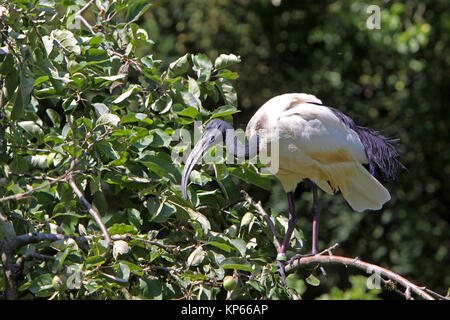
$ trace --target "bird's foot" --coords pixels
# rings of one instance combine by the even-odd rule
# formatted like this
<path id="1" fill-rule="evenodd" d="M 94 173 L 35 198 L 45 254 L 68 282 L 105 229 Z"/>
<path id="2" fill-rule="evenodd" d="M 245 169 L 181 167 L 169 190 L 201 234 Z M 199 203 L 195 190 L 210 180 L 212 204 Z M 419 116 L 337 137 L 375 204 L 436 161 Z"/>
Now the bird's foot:
<path id="1" fill-rule="evenodd" d="M 297 254 L 290 259 L 289 260 L 286 264 L 290 264 L 295 262 L 294 261 L 302 258 L 315 256 L 318 253 L 309 253 L 307 254 Z M 327 274 L 324 268 L 320 263 L 317 267 L 319 268 L 320 272 L 325 278 L 327 275 Z"/>
<path id="2" fill-rule="evenodd" d="M 286 264 L 291 264 L 296 260 L 300 259 L 301 258 L 313 256 L 317 254 L 318 253 L 312 253 L 308 254 L 297 254 L 292 257 L 291 258 Z M 321 264 L 320 265 L 319 263 L 318 268 L 324 277 L 327 277 L 327 274 L 325 270 Z"/>
<path id="3" fill-rule="evenodd" d="M 292 257 L 291 258 L 287 263 L 287 264 L 291 264 L 296 260 L 297 260 L 301 258 L 313 256 L 316 254 L 312 253 L 309 253 L 311 254 L 297 254 Z"/>
<path id="4" fill-rule="evenodd" d="M 280 275 L 281 280 L 285 288 L 286 287 L 287 287 L 286 283 L 285 266 L 288 264 L 290 264 L 297 259 L 304 257 L 312 256 L 315 254 L 303 254 L 305 255 L 298 254 L 294 256 L 289 260 L 288 259 L 285 254 L 278 254 L 277 259 L 277 264 L 278 272 Z"/>

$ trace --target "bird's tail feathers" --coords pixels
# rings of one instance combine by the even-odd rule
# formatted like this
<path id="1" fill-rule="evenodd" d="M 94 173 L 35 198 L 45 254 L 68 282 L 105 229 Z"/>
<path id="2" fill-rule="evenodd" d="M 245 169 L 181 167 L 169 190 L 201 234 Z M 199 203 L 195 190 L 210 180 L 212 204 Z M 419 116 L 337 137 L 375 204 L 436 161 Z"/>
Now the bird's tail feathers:
<path id="1" fill-rule="evenodd" d="M 385 137 L 378 132 L 372 129 L 360 126 L 356 126 L 355 130 L 356 130 L 362 143 L 365 147 L 366 154 L 369 161 L 368 168 L 371 174 L 383 181 L 395 180 L 397 176 L 397 172 L 406 168 L 398 159 L 399 154 L 396 148 L 396 145 L 399 140 Z"/>
<path id="2" fill-rule="evenodd" d="M 383 204 L 390 200 L 390 195 L 387 189 L 363 167 L 360 163 L 354 162 L 346 162 L 330 165 L 327 169 L 330 177 L 333 177 L 330 183 L 333 188 L 341 190 L 343 196 L 351 207 L 356 211 L 361 212 L 365 210 L 378 210 L 382 208 Z"/>

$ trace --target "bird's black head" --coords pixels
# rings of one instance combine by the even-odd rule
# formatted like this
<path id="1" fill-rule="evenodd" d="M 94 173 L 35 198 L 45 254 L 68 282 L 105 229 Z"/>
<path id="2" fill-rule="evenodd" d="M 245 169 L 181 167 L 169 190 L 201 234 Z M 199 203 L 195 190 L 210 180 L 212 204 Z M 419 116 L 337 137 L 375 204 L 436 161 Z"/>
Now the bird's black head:
<path id="1" fill-rule="evenodd" d="M 187 159 L 185 165 L 182 175 L 182 182 L 181 184 L 183 197 L 186 201 L 187 197 L 187 183 L 189 176 L 195 165 L 198 161 L 206 152 L 210 148 L 216 144 L 225 141 L 226 135 L 227 130 L 233 130 L 233 127 L 228 123 L 224 121 L 220 120 L 213 120 L 206 125 L 201 137 L 196 144 Z"/>

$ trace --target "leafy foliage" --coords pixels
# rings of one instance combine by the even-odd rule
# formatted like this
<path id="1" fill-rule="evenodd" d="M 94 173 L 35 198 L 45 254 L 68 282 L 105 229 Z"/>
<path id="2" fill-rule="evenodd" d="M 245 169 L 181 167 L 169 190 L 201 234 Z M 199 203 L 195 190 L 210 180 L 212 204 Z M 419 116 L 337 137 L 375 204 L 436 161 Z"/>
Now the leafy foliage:
<path id="1" fill-rule="evenodd" d="M 71 238 L 53 242 L 46 241 L 21 247 L 14 258 L 39 254 L 41 259 L 24 259 L 19 298 L 122 299 L 292 299 L 301 296 L 328 298 L 376 298 L 378 292 L 364 290 L 362 278 L 351 278 L 353 289 L 345 291 L 332 287 L 348 278 L 335 272 L 325 282 L 312 274 L 314 270 L 303 270 L 287 277 L 288 289 L 282 287 L 275 268 L 276 251 L 271 241 L 271 231 L 262 217 L 239 192 L 243 185 L 256 198 L 266 200 L 278 234 L 283 235 L 287 226 L 285 198 L 278 183 L 271 183 L 271 177 L 259 175 L 260 165 L 226 165 L 221 163 L 201 166 L 191 174 L 190 201 L 183 201 L 180 190 L 182 157 L 191 147 L 183 132 L 199 133 L 201 124 L 217 118 L 243 125 L 259 105 L 272 96 L 287 91 L 312 92 L 328 103 L 369 116 L 367 125 L 384 123 L 386 131 L 398 135 L 404 146 L 406 165 L 413 174 L 401 178 L 400 187 L 394 188 L 392 204 L 381 217 L 352 214 L 339 197 L 322 197 L 322 208 L 332 216 L 321 223 L 328 242 L 340 242 L 348 255 L 366 257 L 422 280 L 430 286 L 448 286 L 448 273 L 443 262 L 449 244 L 443 219 L 446 209 L 441 200 L 446 193 L 442 165 L 449 152 L 445 152 L 446 114 L 439 107 L 444 93 L 443 80 L 448 29 L 441 0 L 421 12 L 421 3 L 395 4 L 382 10 L 383 28 L 379 31 L 365 30 L 363 8 L 357 0 L 330 4 L 281 1 L 281 6 L 275 8 L 270 1 L 213 1 L 155 0 L 150 6 L 147 1 L 32 1 L 7 1 L 0 6 L 0 86 L 0 240 L 32 232 L 59 234 L 89 238 L 90 250 L 85 250 Z M 100 215 L 114 242 L 107 248 L 101 230 L 66 180 L 69 171 L 86 199 Z M 303 232 L 297 227 L 290 254 L 303 248 Z M 222 282 L 226 275 L 239 278 L 235 289 L 227 293 Z M 310 212 L 311 198 L 303 194 L 297 204 L 300 212 Z M 413 10 L 418 12 L 410 25 L 401 23 Z M 410 260 L 432 252 L 425 262 Z M 310 225 L 310 218 L 303 217 L 298 225 Z M 0 290 L 5 290 L 4 278 L 0 279 Z M 89 3 L 85 11 L 78 17 L 77 12 Z M 422 161 L 433 164 L 423 169 Z"/>
<path id="2" fill-rule="evenodd" d="M 25 276 L 19 284 L 19 297 L 73 298 L 207 299 L 226 298 L 227 292 L 222 286 L 222 278 L 235 272 L 249 287 L 237 286 L 230 298 L 288 298 L 291 292 L 280 287 L 274 263 L 275 251 L 267 235 L 269 231 L 264 221 L 238 192 L 233 177 L 244 178 L 267 189 L 271 187 L 269 178 L 258 175 L 258 166 L 248 165 L 242 168 L 215 164 L 216 176 L 205 166 L 192 174 L 192 180 L 208 191 L 191 192 L 192 201 L 184 201 L 180 196 L 181 163 L 175 156 L 189 148 L 190 141 L 179 144 L 178 130 L 199 131 L 195 121 L 206 122 L 217 117 L 230 121 L 237 110 L 237 94 L 231 82 L 239 76 L 229 68 L 241 60 L 233 54 L 222 54 L 213 61 L 203 54 L 186 54 L 165 65 L 151 54 L 141 56 L 136 53 L 139 48 L 153 43 L 146 32 L 135 23 L 149 7 L 141 1 L 116 3 L 98 2 L 81 14 L 86 22 L 74 29 L 75 11 L 61 10 L 67 5 L 56 1 L 57 6 L 24 1 L 2 5 L 7 11 L 2 22 L 2 40 L 8 53 L 1 55 L 2 98 L 1 103 L 1 212 L 9 221 L 2 232 L 1 238 L 29 232 L 85 236 L 90 240 L 90 249 L 84 252 L 72 238 L 51 243 L 43 242 L 24 246 L 17 254 L 33 253 L 51 256 L 43 261 L 27 260 L 23 267 Z M 99 227 L 64 178 L 71 171 L 84 197 L 100 215 L 113 240 L 112 248 L 107 248 Z M 277 227 L 284 233 L 285 217 L 277 216 Z M 22 196 L 16 195 L 30 190 L 34 191 Z M 6 229 L 11 223 L 14 229 Z"/>

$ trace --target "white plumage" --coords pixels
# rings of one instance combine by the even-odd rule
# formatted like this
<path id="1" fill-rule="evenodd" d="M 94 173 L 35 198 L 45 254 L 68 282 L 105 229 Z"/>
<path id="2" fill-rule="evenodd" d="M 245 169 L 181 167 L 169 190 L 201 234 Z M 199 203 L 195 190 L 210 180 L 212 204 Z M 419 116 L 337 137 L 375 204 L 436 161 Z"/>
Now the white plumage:
<path id="1" fill-rule="evenodd" d="M 368 161 L 363 145 L 357 133 L 346 125 L 326 106 L 314 104 L 322 104 L 321 100 L 312 95 L 302 93 L 282 94 L 269 100 L 256 112 L 247 125 L 246 134 L 249 138 L 256 133 L 260 139 L 260 153 L 261 161 L 267 165 L 275 176 L 280 180 L 286 192 L 294 191 L 298 183 L 307 177 L 317 184 L 324 192 L 331 193 L 340 190 L 344 198 L 355 211 L 374 210 L 380 209 L 384 203 L 390 200 L 390 194 L 382 184 L 370 174 L 364 166 Z M 270 150 L 272 139 L 277 139 L 279 146 L 279 157 L 277 166 L 271 166 L 274 155 Z"/>
<path id="2" fill-rule="evenodd" d="M 359 126 L 349 117 L 336 109 L 324 106 L 320 100 L 312 95 L 300 93 L 278 95 L 266 102 L 255 114 L 248 123 L 246 131 L 248 143 L 244 145 L 239 142 L 232 126 L 225 121 L 214 119 L 206 125 L 201 137 L 187 159 L 183 171 L 181 184 L 183 198 L 188 199 L 187 188 L 188 178 L 195 165 L 209 148 L 220 142 L 225 142 L 228 153 L 238 158 L 248 159 L 258 154 L 261 161 L 273 175 L 279 178 L 287 194 L 289 211 L 288 225 L 277 258 L 277 265 L 284 284 L 285 282 L 284 266 L 283 262 L 286 258 L 286 252 L 297 221 L 294 192 L 298 183 L 305 179 L 309 179 L 313 182 L 311 187 L 313 198 L 312 254 L 317 254 L 320 211 L 320 204 L 316 186 L 330 194 L 340 190 L 344 198 L 355 211 L 380 210 L 384 203 L 390 200 L 390 194 L 374 176 L 379 176 L 384 179 L 394 178 L 397 169 L 405 167 L 397 160 L 398 154 L 394 144 L 397 141 L 385 137 L 372 129 Z M 295 259 L 300 255 L 295 255 L 291 260 Z"/>

